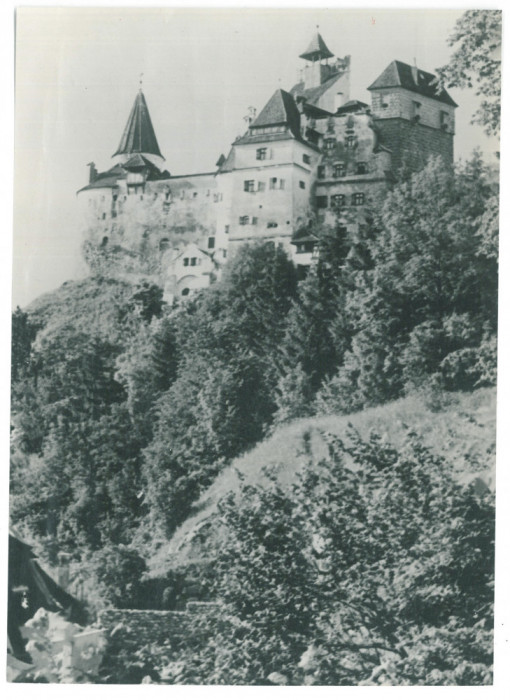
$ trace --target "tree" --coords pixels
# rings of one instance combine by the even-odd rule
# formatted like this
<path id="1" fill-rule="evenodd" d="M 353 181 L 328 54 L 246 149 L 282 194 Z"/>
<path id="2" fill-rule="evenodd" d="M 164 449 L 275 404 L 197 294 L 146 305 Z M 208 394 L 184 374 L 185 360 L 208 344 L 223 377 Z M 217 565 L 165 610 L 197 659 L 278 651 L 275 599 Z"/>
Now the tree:
<path id="1" fill-rule="evenodd" d="M 457 22 L 448 43 L 456 48 L 447 65 L 438 70 L 441 80 L 449 87 L 467 88 L 475 87 L 476 95 L 484 98 L 472 121 L 483 125 L 488 134 L 498 135 L 500 127 L 501 58 L 501 44 L 502 14 L 500 10 L 467 10 Z"/>
<path id="2" fill-rule="evenodd" d="M 267 243 L 242 247 L 226 268 L 221 281 L 182 304 L 172 317 L 177 358 L 175 380 L 154 404 L 153 438 L 144 452 L 144 473 L 147 503 L 153 520 L 168 535 L 187 517 L 193 502 L 208 486 L 223 464 L 260 439 L 271 422 L 276 409 L 277 360 L 287 314 L 296 292 L 296 271 L 282 248 Z"/>
<path id="3" fill-rule="evenodd" d="M 227 534 L 218 559 L 216 593 L 225 606 L 219 620 L 204 617 L 199 626 L 208 630 L 207 638 L 182 654 L 183 667 L 175 682 L 244 684 L 391 685 L 474 685 L 491 683 L 494 561 L 494 498 L 488 490 L 480 496 L 472 486 L 456 483 L 453 465 L 434 455 L 412 431 L 400 451 L 374 433 L 365 439 L 352 431 L 346 440 L 328 437 L 329 458 L 317 462 L 309 457 L 306 442 L 303 446 L 304 468 L 292 486 L 284 488 L 269 471 L 270 487 L 242 484 L 240 496 L 229 495 L 221 506 L 222 524 Z"/>
<path id="4" fill-rule="evenodd" d="M 375 235 L 364 238 L 372 261 L 371 267 L 352 276 L 354 284 L 347 292 L 344 313 L 352 339 L 334 378 L 325 381 L 318 405 L 329 401 L 347 411 L 399 397 L 406 387 L 419 385 L 436 373 L 446 389 L 466 389 L 475 386 L 481 375 L 475 368 L 480 344 L 497 331 L 497 259 L 495 255 L 495 241 L 497 237 L 497 217 L 493 216 L 494 187 L 487 181 L 486 170 L 478 153 L 468 163 L 459 166 L 455 172 L 445 168 L 441 159 L 431 160 L 425 168 L 394 187 L 385 197 L 374 225 Z"/>

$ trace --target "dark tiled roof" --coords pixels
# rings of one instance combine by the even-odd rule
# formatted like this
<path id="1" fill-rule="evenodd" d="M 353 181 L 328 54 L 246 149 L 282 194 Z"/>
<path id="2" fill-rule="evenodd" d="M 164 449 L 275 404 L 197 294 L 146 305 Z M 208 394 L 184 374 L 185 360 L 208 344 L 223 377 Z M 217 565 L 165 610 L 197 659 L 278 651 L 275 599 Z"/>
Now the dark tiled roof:
<path id="1" fill-rule="evenodd" d="M 150 167 L 152 164 L 145 158 L 141 154 L 137 153 L 131 157 L 125 162 L 122 164 L 125 170 L 135 170 L 142 169 L 146 167 Z"/>
<path id="2" fill-rule="evenodd" d="M 118 181 L 126 179 L 128 170 L 124 168 L 121 164 L 117 164 L 107 171 L 98 174 L 94 180 L 77 192 L 106 188 L 113 188 L 117 187 Z M 161 171 L 152 163 L 148 160 L 140 156 L 136 156 L 133 158 L 129 159 L 125 165 L 129 168 L 129 164 L 133 161 L 132 169 L 140 169 L 140 160 L 143 161 L 143 167 L 148 167 L 147 181 L 151 181 L 164 180 L 170 178 L 170 174 L 167 170 Z"/>
<path id="3" fill-rule="evenodd" d="M 95 179 L 87 185 L 79 190 L 79 192 L 87 190 L 106 188 L 113 188 L 117 186 L 117 181 L 120 179 L 125 179 L 127 174 L 120 164 L 117 164 L 107 171 L 102 173 L 98 173 Z"/>
<path id="4" fill-rule="evenodd" d="M 333 57 L 334 55 L 328 48 L 325 43 L 320 34 L 317 32 L 312 39 L 305 52 L 301 54 L 300 53 L 300 57 L 307 60 L 315 60 L 319 58 L 322 59 Z"/>
<path id="5" fill-rule="evenodd" d="M 293 86 L 290 92 L 294 98 L 301 96 L 305 97 L 308 103 L 315 104 L 326 91 L 335 84 L 335 83 L 343 73 L 342 72 L 338 72 L 328 79 L 322 85 L 312 88 L 305 89 L 303 81 Z"/>
<path id="6" fill-rule="evenodd" d="M 250 126 L 250 129 L 258 127 L 274 126 L 279 125 L 287 125 L 296 136 L 300 134 L 300 115 L 292 95 L 281 89 L 277 89 L 268 102 Z"/>
<path id="7" fill-rule="evenodd" d="M 337 115 L 351 112 L 364 111 L 370 106 L 358 100 L 350 100 L 347 102 L 338 109 L 336 113 Z"/>
<path id="8" fill-rule="evenodd" d="M 432 74 L 396 60 L 391 63 L 388 66 L 383 72 L 367 89 L 372 90 L 394 87 L 401 87 L 411 91 L 437 100 L 455 107 L 458 106 L 444 89 L 438 90 L 436 77 Z"/>
<path id="9" fill-rule="evenodd" d="M 296 231 L 293 235 L 291 240 L 291 244 L 295 244 L 309 242 L 318 243 L 319 241 L 318 236 L 311 232 L 304 226 Z"/>
<path id="10" fill-rule="evenodd" d="M 232 147 L 227 157 L 219 167 L 219 173 L 229 172 L 233 170 L 234 166 L 234 150 Z"/>
<path id="11" fill-rule="evenodd" d="M 145 98 L 143 94 L 140 90 L 136 97 L 135 101 L 122 136 L 120 144 L 114 155 L 141 153 L 147 153 L 163 157 L 160 151 L 152 124 Z"/>

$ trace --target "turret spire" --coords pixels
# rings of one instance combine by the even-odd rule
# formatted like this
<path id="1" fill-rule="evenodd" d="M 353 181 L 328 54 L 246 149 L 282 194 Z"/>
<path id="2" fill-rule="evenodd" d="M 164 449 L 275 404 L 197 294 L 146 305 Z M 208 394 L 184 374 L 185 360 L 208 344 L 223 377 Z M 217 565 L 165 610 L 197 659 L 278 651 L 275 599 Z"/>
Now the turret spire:
<path id="1" fill-rule="evenodd" d="M 123 155 L 142 154 L 154 155 L 164 159 L 160 151 L 149 113 L 146 101 L 142 91 L 141 83 L 143 74 L 140 74 L 140 88 L 136 98 L 125 128 L 118 148 L 114 155 L 115 156 Z"/>
<path id="2" fill-rule="evenodd" d="M 312 39 L 312 40 L 304 53 L 300 54 L 300 58 L 310 61 L 315 61 L 330 58 L 335 55 L 329 50 L 319 32 L 317 31 Z"/>

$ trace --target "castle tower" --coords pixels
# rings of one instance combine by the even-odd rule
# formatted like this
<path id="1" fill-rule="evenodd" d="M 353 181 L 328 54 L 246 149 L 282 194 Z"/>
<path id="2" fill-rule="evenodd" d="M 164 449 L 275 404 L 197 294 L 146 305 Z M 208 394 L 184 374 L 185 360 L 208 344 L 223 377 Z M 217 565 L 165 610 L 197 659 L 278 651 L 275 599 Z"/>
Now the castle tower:
<path id="1" fill-rule="evenodd" d="M 322 61 L 335 56 L 328 48 L 320 34 L 316 32 L 305 52 L 300 54 L 300 58 L 306 59 L 307 64 L 304 70 L 304 85 L 305 89 L 315 88 L 320 86 L 326 76 L 328 65 L 323 65 Z"/>
<path id="2" fill-rule="evenodd" d="M 134 156 L 140 156 L 148 160 L 159 168 L 165 160 L 160 151 L 145 98 L 141 89 L 140 89 L 136 97 L 126 125 L 118 148 L 112 157 L 119 163 L 123 164 L 129 161 Z"/>
<path id="3" fill-rule="evenodd" d="M 350 56 L 333 60 L 334 55 L 329 49 L 320 34 L 316 32 L 307 48 L 299 57 L 307 62 L 301 74 L 301 80 L 290 91 L 295 99 L 304 98 L 308 104 L 329 112 L 333 113 L 350 99 Z"/>
<path id="4" fill-rule="evenodd" d="M 446 91 L 437 87 L 437 81 L 434 75 L 395 59 L 368 88 L 372 96 L 372 111 L 374 122 L 383 142 L 392 151 L 392 170 L 397 172 L 404 168 L 415 170 L 422 168 L 430 157 L 436 155 L 442 156 L 448 164 L 453 164 L 453 144 L 455 129 L 455 109 L 457 105 Z"/>

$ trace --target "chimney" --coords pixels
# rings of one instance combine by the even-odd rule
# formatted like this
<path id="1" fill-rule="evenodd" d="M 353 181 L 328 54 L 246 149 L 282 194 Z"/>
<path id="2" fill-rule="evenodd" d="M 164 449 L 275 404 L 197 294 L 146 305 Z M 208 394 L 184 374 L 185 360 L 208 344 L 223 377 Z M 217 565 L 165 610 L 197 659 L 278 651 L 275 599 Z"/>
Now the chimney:
<path id="1" fill-rule="evenodd" d="M 411 66 L 412 76 L 415 84 L 417 85 L 418 83 L 418 71 L 416 62 L 416 58 L 414 58 L 413 61 L 413 65 Z"/>
<path id="2" fill-rule="evenodd" d="M 97 170 L 94 162 L 91 162 L 87 164 L 89 168 L 89 184 L 94 182 L 96 180 L 97 176 Z"/>

